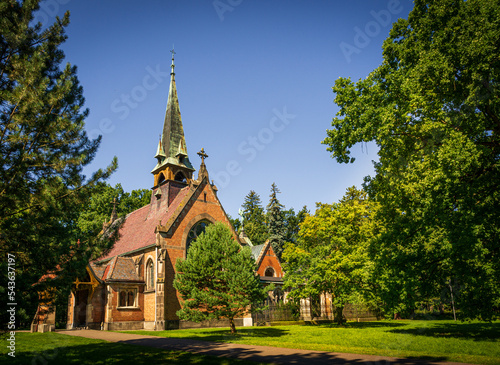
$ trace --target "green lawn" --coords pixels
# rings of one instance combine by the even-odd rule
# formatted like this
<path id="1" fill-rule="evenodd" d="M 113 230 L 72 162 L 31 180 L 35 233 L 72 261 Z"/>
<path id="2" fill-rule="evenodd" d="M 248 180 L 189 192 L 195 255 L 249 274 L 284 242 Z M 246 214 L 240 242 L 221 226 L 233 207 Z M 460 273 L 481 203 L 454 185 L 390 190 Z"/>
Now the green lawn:
<path id="1" fill-rule="evenodd" d="M 295 326 L 260 327 L 238 327 L 238 336 L 231 336 L 228 329 L 204 329 L 161 331 L 135 331 L 131 333 L 169 337 L 188 338 L 246 344 L 341 352 L 389 356 L 430 358 L 443 361 L 453 361 L 480 364 L 500 364 L 500 321 L 489 323 L 480 322 L 428 321 L 386 321 L 358 323 L 353 322 L 341 327 L 331 324 Z"/>
<path id="2" fill-rule="evenodd" d="M 180 351 L 169 351 L 147 347 L 123 344 L 53 333 L 30 333 L 22 332 L 16 334 L 16 358 L 6 355 L 9 351 L 6 346 L 8 339 L 4 336 L 0 336 L 0 365 L 37 365 L 58 364 L 62 365 L 71 364 L 128 364 L 141 365 L 164 364 L 181 365 L 185 364 L 216 365 L 254 365 L 258 363 L 219 358 L 212 356 L 199 355 Z"/>

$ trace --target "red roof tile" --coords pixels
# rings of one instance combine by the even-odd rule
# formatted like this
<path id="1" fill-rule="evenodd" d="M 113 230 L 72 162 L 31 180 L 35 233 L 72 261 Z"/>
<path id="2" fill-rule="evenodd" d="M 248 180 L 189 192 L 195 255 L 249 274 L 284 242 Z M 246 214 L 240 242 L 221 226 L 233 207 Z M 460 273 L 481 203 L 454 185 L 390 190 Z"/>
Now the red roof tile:
<path id="1" fill-rule="evenodd" d="M 166 222 L 172 216 L 176 209 L 190 190 L 188 185 L 180 191 L 172 203 L 167 209 L 165 197 L 161 202 L 155 201 L 139 209 L 132 212 L 126 216 L 124 221 L 119 230 L 120 237 L 108 254 L 95 261 L 101 261 L 149 246 L 156 243 L 155 229 L 161 221 Z"/>

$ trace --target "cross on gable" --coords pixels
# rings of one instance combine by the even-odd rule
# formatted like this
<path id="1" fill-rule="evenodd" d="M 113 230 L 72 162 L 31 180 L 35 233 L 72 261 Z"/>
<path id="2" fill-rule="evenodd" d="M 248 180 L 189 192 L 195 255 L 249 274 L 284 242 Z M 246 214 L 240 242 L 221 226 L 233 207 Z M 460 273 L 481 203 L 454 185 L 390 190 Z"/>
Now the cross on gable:
<path id="1" fill-rule="evenodd" d="M 200 157 L 202 159 L 202 163 L 204 163 L 204 159 L 209 157 L 205 152 L 203 147 L 200 152 L 197 153 Z"/>

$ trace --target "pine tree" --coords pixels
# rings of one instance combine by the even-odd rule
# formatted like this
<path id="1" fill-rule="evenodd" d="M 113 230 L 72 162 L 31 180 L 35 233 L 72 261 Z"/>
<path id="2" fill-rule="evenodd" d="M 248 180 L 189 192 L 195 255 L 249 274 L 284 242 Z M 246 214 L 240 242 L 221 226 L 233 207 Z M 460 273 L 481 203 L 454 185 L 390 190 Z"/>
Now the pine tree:
<path id="1" fill-rule="evenodd" d="M 84 99 L 76 74 L 76 67 L 69 64 L 60 69 L 65 54 L 58 48 L 66 40 L 65 29 L 69 22 L 69 13 L 44 30 L 40 24 L 31 25 L 33 14 L 38 8 L 38 0 L 25 1 L 5 0 L 0 3 L 0 227 L 0 254 L 3 259 L 9 254 L 15 257 L 16 283 L 16 296 L 9 301 L 17 303 L 17 320 L 26 324 L 33 317 L 38 301 L 38 294 L 48 288 L 57 288 L 56 297 L 67 299 L 68 289 L 76 273 L 81 272 L 90 258 L 97 255 L 111 245 L 113 240 L 100 240 L 95 237 L 82 236 L 76 226 L 78 215 L 88 196 L 87 188 L 111 174 L 117 167 L 116 158 L 105 171 L 99 170 L 88 181 L 81 171 L 93 160 L 101 139 L 89 140 L 84 129 L 84 120 L 89 111 L 83 109 Z M 0 272 L 7 273 L 6 260 L 0 260 Z M 7 323 L 5 319 L 6 310 L 0 308 L 3 326 Z M 0 292 L 5 292 L 4 284 L 0 284 Z M 54 275 L 43 277 L 50 272 Z"/>
<path id="2" fill-rule="evenodd" d="M 239 218 L 232 218 L 229 214 L 228 216 L 229 220 L 231 224 L 232 225 L 234 230 L 237 232 L 239 231 L 241 226 L 241 222 Z"/>
<path id="3" fill-rule="evenodd" d="M 300 225 L 305 219 L 309 215 L 309 211 L 306 206 L 302 206 L 304 207 L 296 214 L 293 208 L 288 209 L 283 211 L 286 232 L 285 237 L 285 242 L 295 243 L 297 242 Z"/>
<path id="4" fill-rule="evenodd" d="M 221 222 L 207 227 L 204 233 L 197 238 L 190 246 L 186 260 L 178 260 L 176 266 L 177 273 L 173 285 L 179 292 L 183 300 L 182 309 L 177 312 L 179 318 L 198 322 L 202 320 L 228 318 L 232 334 L 236 334 L 234 319 L 244 314 L 248 306 L 265 298 L 263 288 L 260 287 L 259 279 L 255 272 L 255 262 L 248 247 L 241 247 L 234 239 L 230 230 Z"/>
<path id="5" fill-rule="evenodd" d="M 245 200 L 242 206 L 243 210 L 243 229 L 254 245 L 259 245 L 264 243 L 267 238 L 267 230 L 265 220 L 265 216 L 260 197 L 255 191 L 251 190 L 245 198 Z"/>
<path id="6" fill-rule="evenodd" d="M 270 200 L 267 209 L 268 235 L 271 244 L 274 251 L 277 256 L 281 259 L 282 253 L 283 252 L 286 235 L 286 231 L 284 218 L 284 214 L 283 210 L 284 206 L 278 201 L 277 194 L 280 192 L 276 184 L 273 182 L 271 189 Z"/>

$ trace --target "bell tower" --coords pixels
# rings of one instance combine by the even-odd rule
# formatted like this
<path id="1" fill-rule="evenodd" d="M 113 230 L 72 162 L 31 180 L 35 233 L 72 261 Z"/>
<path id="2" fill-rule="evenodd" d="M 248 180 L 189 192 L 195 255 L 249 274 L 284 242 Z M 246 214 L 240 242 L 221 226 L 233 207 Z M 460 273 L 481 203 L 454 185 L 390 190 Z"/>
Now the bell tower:
<path id="1" fill-rule="evenodd" d="M 171 50 L 172 55 L 171 74 L 169 91 L 166 111 L 163 128 L 155 157 L 157 159 L 157 163 L 152 172 L 154 176 L 154 183 L 153 190 L 169 181 L 181 184 L 190 184 L 193 174 L 195 170 L 191 164 L 188 157 L 180 111 L 176 88 L 174 67 L 175 69 L 174 59 L 175 51 Z"/>

